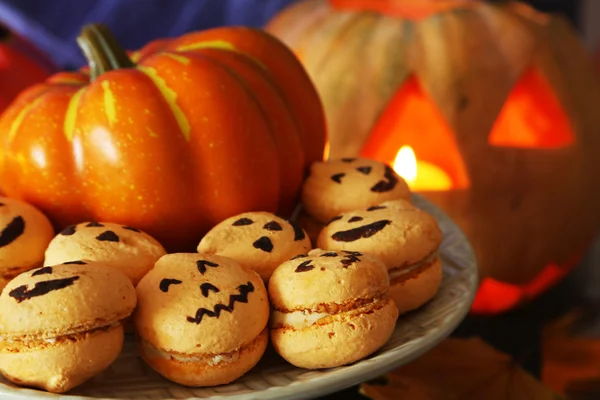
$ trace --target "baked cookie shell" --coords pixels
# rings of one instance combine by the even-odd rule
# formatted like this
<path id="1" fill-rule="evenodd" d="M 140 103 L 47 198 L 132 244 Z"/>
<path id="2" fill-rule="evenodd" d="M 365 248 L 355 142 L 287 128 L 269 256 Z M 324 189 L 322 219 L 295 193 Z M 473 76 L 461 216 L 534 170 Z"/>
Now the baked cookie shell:
<path id="1" fill-rule="evenodd" d="M 207 356 L 194 361 L 193 356 L 189 360 L 172 357 L 167 353 L 160 354 L 148 350 L 148 346 L 140 341 L 138 347 L 142 358 L 157 372 L 171 381 L 187 386 L 212 386 L 230 383 L 242 376 L 259 362 L 268 344 L 268 333 L 266 328 L 253 340 L 236 351 L 232 361 L 210 362 L 219 355 Z"/>
<path id="2" fill-rule="evenodd" d="M 338 314 L 327 318 L 327 322 L 317 323 L 301 329 L 295 329 L 291 327 L 285 327 L 270 329 L 271 340 L 277 352 L 290 363 L 298 367 L 311 369 L 324 368 L 330 368 L 345 365 L 360 360 L 376 351 L 389 340 L 394 330 L 398 315 L 398 311 L 393 301 L 389 297 L 385 297 L 376 308 L 370 307 L 361 308 Z"/>
<path id="3" fill-rule="evenodd" d="M 8 379 L 19 384 L 37 388 L 56 393 L 64 393 L 81 384 L 104 370 L 114 362 L 122 350 L 124 336 L 123 327 L 120 323 L 105 330 L 100 330 L 87 334 L 76 335 L 73 339 L 58 340 L 54 343 L 48 343 L 44 346 L 38 346 L 30 348 L 24 346 L 17 351 L 0 351 L 0 372 Z"/>

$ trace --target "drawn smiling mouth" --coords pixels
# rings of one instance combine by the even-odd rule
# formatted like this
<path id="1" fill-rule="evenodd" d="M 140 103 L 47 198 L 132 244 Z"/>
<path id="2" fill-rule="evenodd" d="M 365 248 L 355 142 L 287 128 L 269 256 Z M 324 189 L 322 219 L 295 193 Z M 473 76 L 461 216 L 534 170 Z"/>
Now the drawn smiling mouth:
<path id="1" fill-rule="evenodd" d="M 227 312 L 232 313 L 236 302 L 243 303 L 248 303 L 248 294 L 254 292 L 255 289 L 251 281 L 246 284 L 239 285 L 237 289 L 239 293 L 237 294 L 230 295 L 228 304 L 217 303 L 212 310 L 204 308 L 199 308 L 196 313 L 195 317 L 188 316 L 187 320 L 193 323 L 200 324 L 204 316 L 214 318 L 219 318 L 222 312 Z"/>
<path id="2" fill-rule="evenodd" d="M 372 223 L 351 229 L 343 231 L 339 231 L 335 233 L 331 236 L 333 240 L 341 242 L 350 242 L 358 240 L 363 238 L 367 238 L 372 236 L 386 227 L 386 226 L 392 222 L 389 220 L 381 220 Z"/>
<path id="3" fill-rule="evenodd" d="M 23 285 L 15 288 L 9 292 L 9 296 L 14 298 L 18 303 L 32 298 L 44 295 L 52 291 L 59 290 L 72 285 L 75 281 L 79 279 L 79 276 L 75 276 L 67 278 L 36 282 L 33 288 L 29 289 L 27 285 Z"/>

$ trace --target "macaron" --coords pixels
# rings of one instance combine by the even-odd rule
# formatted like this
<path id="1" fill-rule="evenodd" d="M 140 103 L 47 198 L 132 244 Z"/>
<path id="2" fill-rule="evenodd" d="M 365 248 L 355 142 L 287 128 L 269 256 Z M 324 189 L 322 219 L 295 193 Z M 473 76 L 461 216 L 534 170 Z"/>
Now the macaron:
<path id="1" fill-rule="evenodd" d="M 138 339 L 139 352 L 148 365 L 164 377 L 174 382 L 187 386 L 211 386 L 229 383 L 237 379 L 253 368 L 263 355 L 268 342 L 268 330 L 269 306 L 267 292 L 263 281 L 257 273 L 242 266 L 237 261 L 223 256 L 191 253 L 177 253 L 163 256 L 137 286 L 138 306 L 133 317 Z"/>
<path id="2" fill-rule="evenodd" d="M 386 266 L 377 258 L 358 252 L 315 249 L 305 255 L 301 255 L 280 265 L 274 272 L 269 282 L 268 288 L 272 311 L 270 322 L 270 339 L 277 353 L 290 363 L 300 368 L 315 369 L 342 366 L 362 359 L 375 352 L 387 342 L 393 333 L 398 315 L 398 309 L 388 293 L 389 279 Z"/>
<path id="3" fill-rule="evenodd" d="M 25 272 L 15 278 L 5 287 L 0 296 L 0 373 L 9 380 L 20 385 L 44 389 L 50 392 L 63 393 L 81 384 L 108 367 L 121 352 L 124 336 L 122 321 L 132 313 L 136 304 L 135 290 L 129 279 L 118 270 L 103 267 L 94 262 L 83 260 L 79 260 L 54 266 L 48 266 Z"/>
<path id="4" fill-rule="evenodd" d="M 390 285 L 390 295 L 394 299 L 401 314 L 419 308 L 433 298 L 438 291 L 442 278 L 442 263 L 437 251 L 442 241 L 442 233 L 435 218 L 404 200 L 395 200 L 360 210 L 348 212 L 335 217 L 321 232 L 318 239 L 318 246 L 325 249 L 357 251 L 372 255 L 383 261 L 389 271 Z"/>
<path id="5" fill-rule="evenodd" d="M 310 172 L 302 187 L 301 200 L 304 211 L 310 216 L 323 224 L 327 223 L 331 218 L 348 211 L 365 208 L 390 200 L 402 199 L 409 200 L 410 192 L 408 185 L 389 165 L 373 160 L 362 158 L 345 158 L 313 163 L 310 168 Z"/>
<path id="6" fill-rule="evenodd" d="M 49 220 L 40 210 L 26 202 L 6 197 L 0 197 L 0 289 L 6 285 L 9 281 L 21 273 L 42 266 L 44 259 L 44 251 L 53 237 L 55 232 Z"/>
<path id="7" fill-rule="evenodd" d="M 205 254 L 215 254 L 225 256 L 236 260 L 244 266 L 258 272 L 265 282 L 269 279 L 274 269 L 282 263 L 296 255 L 308 252 L 311 248 L 311 244 L 306 232 L 294 223 L 267 212 L 248 212 L 224 220 L 209 231 L 202 239 L 197 248 L 197 252 Z"/>
<path id="8" fill-rule="evenodd" d="M 162 245 L 151 236 L 134 227 L 105 222 L 86 222 L 69 226 L 52 239 L 45 252 L 44 265 L 53 265 L 75 260 L 85 259 L 100 262 L 101 265 L 117 268 L 127 276 L 135 286 L 139 281 L 153 266 L 156 261 L 167 252 Z"/>

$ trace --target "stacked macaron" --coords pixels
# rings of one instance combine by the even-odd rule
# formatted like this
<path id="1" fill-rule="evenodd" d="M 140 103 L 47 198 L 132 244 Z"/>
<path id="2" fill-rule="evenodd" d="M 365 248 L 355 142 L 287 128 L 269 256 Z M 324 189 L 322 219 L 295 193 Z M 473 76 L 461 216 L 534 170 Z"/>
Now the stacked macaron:
<path id="1" fill-rule="evenodd" d="M 275 270 L 269 282 L 269 295 L 272 307 L 270 326 L 270 337 L 277 352 L 291 364 L 304 368 L 330 368 L 355 362 L 373 353 L 388 341 L 393 332 L 398 314 L 397 307 L 389 295 L 389 279 L 386 267 L 381 261 L 374 257 L 351 251 L 338 252 L 318 250 L 313 250 L 306 255 L 299 256 L 284 263 Z"/>
<path id="2" fill-rule="evenodd" d="M 316 162 L 311 165 L 310 173 L 303 185 L 301 196 L 302 210 L 298 217 L 298 222 L 308 233 L 313 243 L 316 244 L 316 240 L 320 231 L 329 221 L 342 213 L 358 209 L 367 208 L 391 200 L 410 198 L 410 193 L 407 183 L 388 165 L 377 161 L 361 158 L 344 158 L 337 160 L 330 160 L 323 162 Z"/>
<path id="3" fill-rule="evenodd" d="M 0 296 L 0 372 L 8 379 L 16 383 L 59 393 L 65 392 L 84 382 L 109 366 L 120 354 L 124 338 L 122 321 L 132 313 L 136 303 L 135 289 L 128 278 L 117 270 L 91 261 L 77 260 L 67 263 L 44 267 L 23 273 L 7 284 Z"/>
<path id="4" fill-rule="evenodd" d="M 389 273 L 390 287 L 390 295 L 394 300 L 401 314 L 420 307 L 434 297 L 441 283 L 442 275 L 442 266 L 438 251 L 442 238 L 442 234 L 435 219 L 430 215 L 414 206 L 405 200 L 395 200 L 367 208 L 341 214 L 322 230 L 318 238 L 318 245 L 321 249 L 358 251 L 375 256 L 385 264 Z"/>

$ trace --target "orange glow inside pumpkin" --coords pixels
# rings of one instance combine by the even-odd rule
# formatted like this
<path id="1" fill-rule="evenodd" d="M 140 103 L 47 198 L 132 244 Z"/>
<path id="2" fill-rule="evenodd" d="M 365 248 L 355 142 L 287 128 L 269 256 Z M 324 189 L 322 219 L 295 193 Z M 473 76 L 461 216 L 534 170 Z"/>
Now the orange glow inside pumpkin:
<path id="1" fill-rule="evenodd" d="M 569 146 L 573 143 L 574 137 L 567 117 L 554 93 L 542 75 L 532 68 L 524 73 L 522 77 L 512 89 L 495 123 L 488 140 L 491 145 L 503 147 L 534 148 L 557 148 Z"/>
<path id="2" fill-rule="evenodd" d="M 430 191 L 469 188 L 470 182 L 465 165 L 451 129 L 442 115 L 422 87 L 415 76 L 410 76 L 395 94 L 377 122 L 360 155 L 389 163 L 403 177 L 414 191 Z M 574 135 L 567 117 L 551 88 L 542 75 L 536 70 L 532 68 L 525 72 L 510 92 L 488 137 L 489 145 L 500 147 L 550 149 L 565 147 L 574 144 Z"/>
<path id="3" fill-rule="evenodd" d="M 461 155 L 459 151 L 452 131 L 437 108 L 422 89 L 417 79 L 413 76 L 406 81 L 393 97 L 376 124 L 362 151 L 362 156 L 375 159 L 395 165 L 397 172 L 404 177 L 411 188 L 416 191 L 423 187 L 422 182 L 430 182 L 433 178 L 435 184 L 426 184 L 424 190 L 442 190 L 466 188 L 470 185 L 468 175 Z M 408 149 L 416 154 L 416 176 L 411 185 L 411 178 L 406 176 L 406 164 L 411 162 L 409 153 L 402 153 L 398 151 L 405 145 L 409 145 Z M 398 157 L 406 161 L 399 162 Z"/>
<path id="4" fill-rule="evenodd" d="M 421 192 L 435 190 L 441 191 L 468 188 L 470 183 L 465 164 L 451 130 L 441 113 L 423 89 L 415 76 L 410 76 L 397 91 L 380 117 L 363 148 L 361 155 L 389 163 L 406 180 L 412 190 Z M 531 149 L 555 149 L 572 145 L 575 140 L 569 121 L 556 96 L 544 77 L 532 67 L 524 73 L 510 92 L 488 136 L 488 143 L 495 147 Z M 487 278 L 482 282 L 471 310 L 472 313 L 494 314 L 510 310 L 522 302 L 537 296 L 562 279 L 574 266 L 578 257 L 563 265 L 549 264 L 530 282 L 524 285 L 514 285 Z"/>

